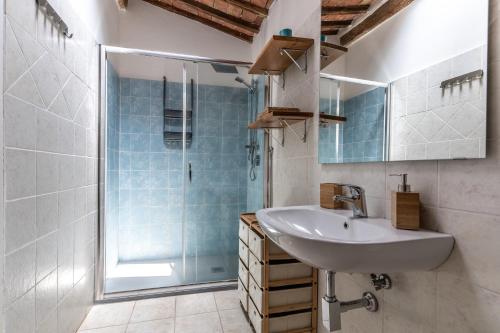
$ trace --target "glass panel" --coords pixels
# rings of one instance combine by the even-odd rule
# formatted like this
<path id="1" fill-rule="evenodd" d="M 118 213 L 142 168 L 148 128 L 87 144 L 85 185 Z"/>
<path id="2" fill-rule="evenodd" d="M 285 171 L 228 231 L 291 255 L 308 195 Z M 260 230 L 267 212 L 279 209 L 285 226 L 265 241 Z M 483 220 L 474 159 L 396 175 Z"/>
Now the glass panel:
<path id="1" fill-rule="evenodd" d="M 191 165 L 192 179 L 187 185 L 186 189 L 187 257 L 187 262 L 194 262 L 195 274 L 194 280 L 198 283 L 233 279 L 237 278 L 238 251 L 237 237 L 239 213 L 247 210 L 248 171 L 247 162 L 248 151 L 245 147 L 249 141 L 247 125 L 249 114 L 251 91 L 255 90 L 251 76 L 247 76 L 247 69 L 230 66 L 215 68 L 211 64 L 201 63 L 198 67 L 198 85 L 195 111 L 193 115 L 193 141 L 187 152 L 188 163 Z"/>
<path id="2" fill-rule="evenodd" d="M 183 92 L 183 61 L 131 55 L 111 55 L 108 62 L 107 103 L 107 149 L 106 251 L 106 277 L 105 292 L 111 292 L 164 287 L 185 284 L 183 265 L 183 179 L 184 173 L 182 136 Z M 174 117 L 172 121 L 166 122 L 166 111 Z"/>
<path id="3" fill-rule="evenodd" d="M 106 180 L 105 293 L 167 287 L 237 279 L 238 261 L 238 220 L 240 212 L 255 211 L 263 207 L 263 131 L 249 132 L 248 125 L 264 107 L 264 78 L 255 80 L 247 74 L 248 69 L 225 65 L 214 66 L 208 63 L 196 63 L 126 54 L 112 54 L 107 63 L 107 113 Z"/>

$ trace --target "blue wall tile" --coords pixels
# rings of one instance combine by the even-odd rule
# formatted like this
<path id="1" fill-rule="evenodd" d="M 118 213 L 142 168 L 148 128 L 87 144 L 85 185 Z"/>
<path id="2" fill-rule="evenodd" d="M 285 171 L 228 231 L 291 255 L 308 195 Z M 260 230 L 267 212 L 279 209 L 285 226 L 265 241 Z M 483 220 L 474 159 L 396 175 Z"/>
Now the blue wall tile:
<path id="1" fill-rule="evenodd" d="M 117 172 L 109 182 L 113 182 L 119 190 L 116 196 L 121 226 L 120 260 L 141 260 L 150 258 L 157 259 L 181 254 L 179 247 L 182 235 L 178 234 L 182 222 L 183 186 L 182 144 L 165 146 L 163 139 L 163 82 L 121 78 L 119 82 L 117 121 L 112 125 L 117 128 L 115 145 L 119 151 L 114 156 Z M 247 152 L 245 146 L 248 142 L 249 98 L 248 89 L 202 85 L 198 88 L 198 109 L 194 108 L 192 125 L 193 140 L 187 151 L 186 161 L 192 164 L 192 183 L 186 178 L 186 220 L 189 225 L 204 226 L 191 228 L 188 247 L 191 254 L 206 255 L 237 254 L 237 222 L 239 213 L 250 205 L 257 209 L 262 207 L 262 181 L 251 182 L 248 178 Z M 182 83 L 168 82 L 166 104 L 168 108 L 182 109 Z M 171 122 L 170 130 L 182 130 L 182 121 Z M 258 140 L 263 148 L 263 136 L 258 132 Z M 262 171 L 260 166 L 257 170 L 261 178 Z M 259 91 L 263 94 L 263 83 Z M 188 99 L 188 108 L 192 107 Z"/>

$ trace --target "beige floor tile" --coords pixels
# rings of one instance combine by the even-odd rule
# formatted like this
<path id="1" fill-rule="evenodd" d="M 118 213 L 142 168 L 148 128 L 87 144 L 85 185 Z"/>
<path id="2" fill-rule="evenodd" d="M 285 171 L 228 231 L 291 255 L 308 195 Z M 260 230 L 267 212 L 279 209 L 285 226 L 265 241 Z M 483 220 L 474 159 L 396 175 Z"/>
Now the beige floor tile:
<path id="1" fill-rule="evenodd" d="M 130 321 L 131 322 L 137 322 L 171 318 L 175 316 L 175 297 L 166 297 L 162 298 L 158 298 L 141 300 L 136 302 Z"/>
<path id="2" fill-rule="evenodd" d="M 225 310 L 219 311 L 220 318 L 224 333 L 252 333 L 252 329 L 245 316 L 242 310 L 238 308 L 239 309 L 235 309 Z"/>
<path id="3" fill-rule="evenodd" d="M 175 318 L 175 332 L 182 333 L 221 333 L 223 332 L 220 321 L 218 312 L 211 312 L 209 313 L 205 313 L 187 316 L 179 317 Z"/>
<path id="4" fill-rule="evenodd" d="M 177 296 L 176 299 L 176 317 L 185 316 L 202 313 L 213 312 L 217 311 L 217 310 L 213 293 L 202 293 L 200 294 L 196 294 Z"/>
<path id="5" fill-rule="evenodd" d="M 167 319 L 158 320 L 135 323 L 130 323 L 127 328 L 126 333 L 174 333 L 174 318 Z M 179 331 L 182 332 L 184 331 Z"/>
<path id="6" fill-rule="evenodd" d="M 87 317 L 80 328 L 80 330 L 108 327 L 109 326 L 116 326 L 120 325 L 127 324 L 129 320 L 133 310 L 135 302 L 120 302 L 122 303 L 103 304 L 94 306 L 89 313 Z"/>
<path id="7" fill-rule="evenodd" d="M 118 326 L 114 326 L 96 329 L 86 330 L 79 330 L 78 333 L 125 333 L 126 331 L 127 326 L 125 325 L 122 325 Z"/>
<path id="8" fill-rule="evenodd" d="M 239 300 L 238 291 L 236 290 L 227 290 L 229 291 L 225 291 L 215 292 L 214 295 L 215 299 L 217 308 L 219 310 L 238 309 L 240 308 L 239 304 Z"/>

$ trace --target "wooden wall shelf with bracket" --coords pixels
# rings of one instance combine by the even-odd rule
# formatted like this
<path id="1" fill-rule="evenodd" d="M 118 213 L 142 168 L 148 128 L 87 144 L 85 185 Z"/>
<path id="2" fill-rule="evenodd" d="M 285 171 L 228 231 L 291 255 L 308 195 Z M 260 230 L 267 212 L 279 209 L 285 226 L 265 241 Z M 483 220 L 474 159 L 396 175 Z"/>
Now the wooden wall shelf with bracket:
<path id="1" fill-rule="evenodd" d="M 338 45 L 326 42 L 321 42 L 321 52 L 320 69 L 323 69 L 336 60 L 341 56 L 348 52 L 348 48 Z"/>
<path id="2" fill-rule="evenodd" d="M 249 74 L 255 74 L 278 75 L 282 74 L 293 62 L 303 71 L 307 71 L 307 51 L 314 43 L 314 39 L 297 37 L 290 37 L 274 35 L 267 43 L 255 62 L 249 70 Z M 296 61 L 300 56 L 306 54 L 305 62 L 305 66 L 300 66 Z"/>
<path id="3" fill-rule="evenodd" d="M 248 127 L 252 129 L 267 128 L 282 128 L 286 127 L 285 121 L 290 125 L 298 122 L 306 120 L 313 117 L 313 112 L 301 112 L 299 108 L 277 107 L 267 107 L 264 112 L 260 113 L 257 118 L 255 122 L 251 123 Z"/>

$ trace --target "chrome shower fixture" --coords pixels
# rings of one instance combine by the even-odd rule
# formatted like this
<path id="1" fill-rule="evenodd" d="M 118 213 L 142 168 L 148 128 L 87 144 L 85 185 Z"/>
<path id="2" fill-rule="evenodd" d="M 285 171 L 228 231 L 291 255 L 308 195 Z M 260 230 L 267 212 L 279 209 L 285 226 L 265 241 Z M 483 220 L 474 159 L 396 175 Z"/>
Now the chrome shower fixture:
<path id="1" fill-rule="evenodd" d="M 250 84 L 244 80 L 244 79 L 239 76 L 237 76 L 234 80 L 246 86 L 250 91 L 253 94 L 255 90 L 255 88 L 253 84 Z"/>

